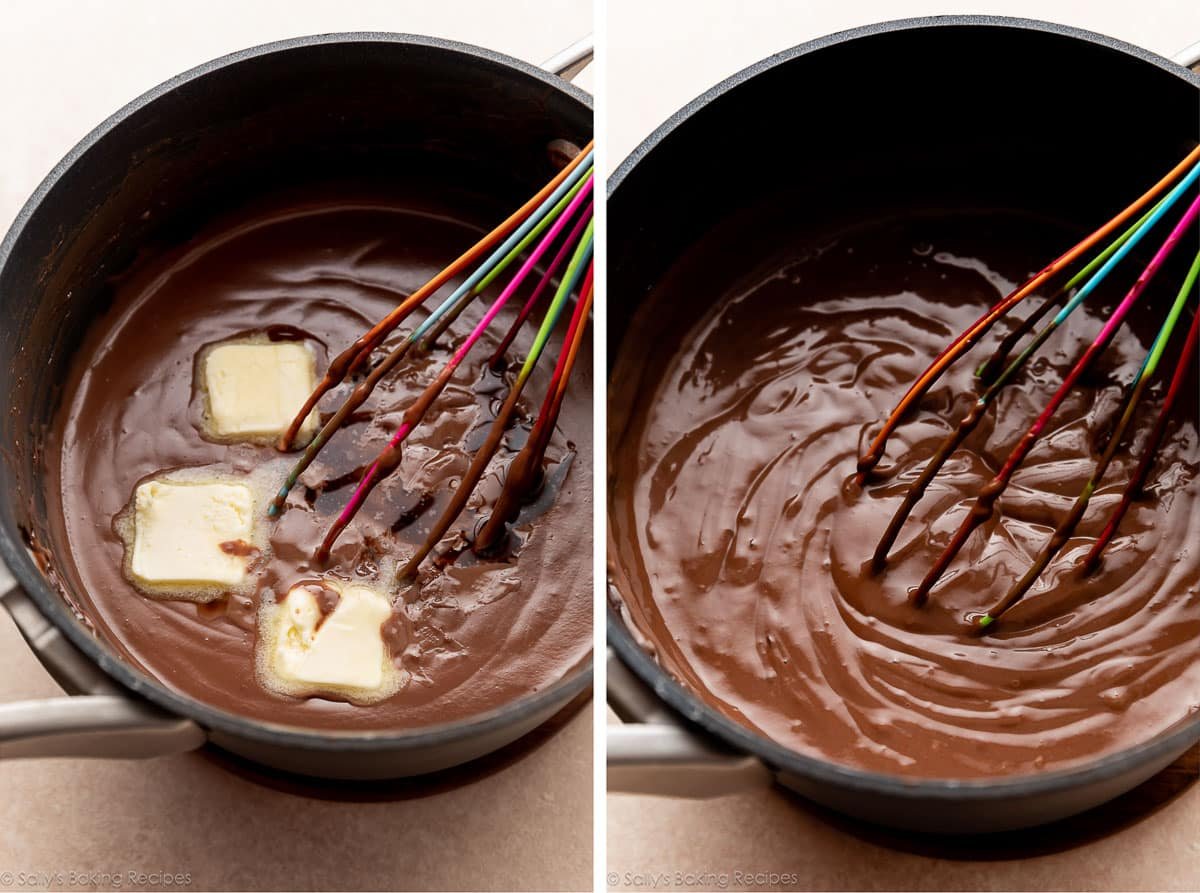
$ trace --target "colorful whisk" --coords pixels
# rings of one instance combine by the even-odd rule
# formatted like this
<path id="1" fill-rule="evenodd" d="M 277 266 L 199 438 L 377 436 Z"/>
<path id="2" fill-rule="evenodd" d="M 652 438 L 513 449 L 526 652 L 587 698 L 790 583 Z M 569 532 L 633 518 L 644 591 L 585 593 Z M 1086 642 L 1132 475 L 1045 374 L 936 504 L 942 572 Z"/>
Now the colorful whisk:
<path id="1" fill-rule="evenodd" d="M 593 247 L 594 165 L 591 143 L 524 205 L 408 298 L 331 362 L 326 373 L 277 444 L 282 451 L 292 448 L 302 424 L 325 393 L 368 365 L 372 352 L 416 309 L 454 277 L 470 272 L 460 285 L 368 372 L 309 443 L 267 509 L 272 518 L 281 512 L 290 490 L 332 437 L 372 393 L 377 384 L 411 352 L 429 347 L 489 285 L 520 260 L 517 270 L 434 379 L 409 407 L 388 444 L 364 471 L 351 498 L 331 526 L 317 552 L 317 561 L 326 562 L 333 545 L 374 488 L 400 465 L 402 445 L 423 418 L 484 333 L 544 260 L 550 260 L 488 362 L 494 371 L 505 366 L 505 354 L 531 313 L 541 304 L 556 276 L 559 283 L 548 303 L 530 349 L 480 449 L 428 537 L 399 573 L 409 579 L 454 523 L 497 450 L 530 377 L 550 341 L 572 293 L 578 293 L 546 395 L 526 443 L 509 466 L 501 494 L 474 541 L 477 551 L 495 548 L 528 495 L 540 482 L 542 463 L 584 335 L 593 298 Z"/>
<path id="2" fill-rule="evenodd" d="M 914 605 L 922 605 L 973 532 L 993 515 L 997 501 L 1063 401 L 1098 355 L 1102 353 L 1170 255 L 1193 229 L 1200 213 L 1200 146 L 1132 204 L 995 305 L 948 346 L 906 392 L 858 463 L 858 483 L 865 483 L 881 459 L 889 437 L 904 416 L 953 362 L 977 343 L 998 319 L 1115 234 L 1120 233 L 1005 337 L 976 373 L 986 388 L 908 488 L 872 557 L 873 570 L 881 573 L 901 528 L 942 466 L 978 424 L 1002 389 L 1016 379 L 1028 360 L 1134 248 L 1164 221 L 1174 221 L 1163 241 L 1096 337 L 1075 363 L 1047 405 L 981 492 L 944 551 L 909 597 Z M 1200 250 L 1126 394 L 1113 432 L 1088 481 L 1027 571 L 992 608 L 970 616 L 970 624 L 980 631 L 988 628 L 1023 598 L 1046 567 L 1068 541 L 1123 439 L 1200 277 Z M 1192 320 L 1158 415 L 1134 472 L 1102 532 L 1081 564 L 1081 573 L 1092 572 L 1149 473 L 1168 420 L 1196 358 L 1200 314 L 1192 307 Z M 1010 355 L 1055 307 L 1057 311 L 1010 360 Z"/>

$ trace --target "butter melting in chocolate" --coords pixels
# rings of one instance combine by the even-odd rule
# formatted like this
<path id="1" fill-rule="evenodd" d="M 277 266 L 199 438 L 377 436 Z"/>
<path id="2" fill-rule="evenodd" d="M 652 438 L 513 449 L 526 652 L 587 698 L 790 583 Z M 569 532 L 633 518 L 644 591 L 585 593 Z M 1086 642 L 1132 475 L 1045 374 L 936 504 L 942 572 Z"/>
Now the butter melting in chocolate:
<path id="1" fill-rule="evenodd" d="M 520 554 L 509 560 L 459 562 L 440 570 L 426 565 L 414 584 L 395 589 L 397 608 L 383 630 L 392 656 L 411 676 L 411 682 L 386 701 L 365 708 L 323 698 L 293 699 L 264 691 L 255 677 L 256 620 L 261 599 L 328 574 L 344 580 L 384 580 L 412 553 L 452 495 L 471 458 L 469 434 L 491 419 L 490 397 L 475 392 L 485 364 L 513 315 L 502 313 L 410 438 L 396 474 L 380 485 L 336 547 L 328 566 L 315 566 L 311 558 L 324 530 L 348 497 L 359 469 L 384 446 L 405 411 L 447 360 L 459 336 L 477 322 L 495 289 L 466 311 L 441 346 L 408 358 L 337 435 L 291 494 L 282 517 L 270 524 L 269 548 L 262 552 L 256 592 L 228 597 L 210 611 L 142 597 L 122 576 L 122 543 L 110 526 L 140 479 L 164 469 L 219 465 L 244 474 L 280 457 L 270 445 L 212 443 L 201 438 L 192 363 L 200 346 L 248 332 L 264 332 L 269 339 L 308 340 L 316 347 L 319 368 L 478 238 L 483 215 L 467 202 L 453 207 L 374 189 L 368 198 L 348 189 L 266 201 L 216 223 L 186 244 L 153 256 L 115 285 L 113 305 L 95 324 L 76 356 L 47 453 L 48 479 L 63 512 L 54 532 L 53 562 L 65 589 L 119 654 L 171 687 L 220 708 L 273 722 L 336 729 L 403 729 L 466 718 L 552 685 L 583 662 L 591 649 L 591 398 L 590 359 L 580 360 L 550 453 L 555 462 L 568 454 L 567 436 L 584 445 L 546 514 L 522 528 Z M 552 363 L 536 371 L 521 411 L 533 412 L 550 379 Z M 483 497 L 472 501 L 447 538 L 474 527 L 489 509 Z M 326 419 L 356 383 L 347 382 L 319 404 Z M 505 446 L 490 467 L 485 484 L 515 452 Z M 533 326 L 523 331 L 513 351 L 528 350 Z"/>

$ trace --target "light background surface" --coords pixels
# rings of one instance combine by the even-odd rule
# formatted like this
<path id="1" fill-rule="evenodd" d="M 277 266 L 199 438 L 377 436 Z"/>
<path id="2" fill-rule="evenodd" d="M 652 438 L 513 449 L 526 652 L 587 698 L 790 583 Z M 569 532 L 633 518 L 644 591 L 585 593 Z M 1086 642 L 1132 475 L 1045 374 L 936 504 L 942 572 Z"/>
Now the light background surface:
<path id="1" fill-rule="evenodd" d="M 195 890 L 590 889 L 592 882 L 592 712 L 586 704 L 536 746 L 436 785 L 420 784 L 380 792 L 382 802 L 338 802 L 274 790 L 243 779 L 198 754 L 138 762 L 51 760 L 0 763 L 0 879 L 4 872 L 189 872 Z M 208 59 L 256 44 L 303 34 L 360 30 L 402 31 L 453 38 L 540 63 L 593 29 L 589 0 L 507 0 L 503 3 L 455 0 L 340 0 L 205 0 L 199 3 L 146 0 L 2 0 L 0 15 L 0 232 L 6 229 L 23 202 L 64 153 L 105 117 L 155 84 Z M 0 702 L 55 696 L 61 692 L 29 652 L 6 614 L 0 611 Z M 107 887 L 67 881 L 61 890 Z M 18 876 L 6 889 L 46 889 L 42 884 L 20 886 Z M 591 90 L 591 74 L 586 70 L 576 83 Z M 0 566 L 0 588 L 9 577 Z"/>
<path id="2" fill-rule="evenodd" d="M 733 872 L 795 874 L 800 881 L 784 889 L 827 890 L 1200 890 L 1200 784 L 1194 784 L 1200 762 L 1200 749 L 1149 786 L 1106 809 L 1064 827 L 992 841 L 970 840 L 948 845 L 879 833 L 820 813 L 796 797 L 774 790 L 696 802 L 624 795 L 607 796 L 608 875 L 616 890 L 649 889 L 654 874 L 682 872 L 708 876 L 676 885 L 674 876 L 656 889 L 697 889 L 719 886 L 723 874 L 730 889 L 770 889 L 769 883 L 736 884 Z M 969 13 L 1009 15 L 1055 21 L 1104 33 L 1170 56 L 1200 39 L 1200 3 L 1178 0 L 1000 0 L 956 4 L 938 0 L 807 0 L 803 2 L 725 2 L 721 0 L 608 0 L 606 86 L 608 166 L 611 171 L 668 116 L 709 87 L 759 59 L 813 38 L 863 24 L 922 15 Z M 1184 791 L 1149 815 L 1150 806 L 1180 788 Z"/>

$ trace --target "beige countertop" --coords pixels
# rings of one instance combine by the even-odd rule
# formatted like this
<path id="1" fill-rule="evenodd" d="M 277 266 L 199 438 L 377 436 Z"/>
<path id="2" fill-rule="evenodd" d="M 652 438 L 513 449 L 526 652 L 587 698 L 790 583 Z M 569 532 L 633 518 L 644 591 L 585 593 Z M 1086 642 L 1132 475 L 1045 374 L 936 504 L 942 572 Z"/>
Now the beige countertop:
<path id="1" fill-rule="evenodd" d="M 877 831 L 826 814 L 777 788 L 703 802 L 623 795 L 607 796 L 607 869 L 612 889 L 992 890 L 1200 890 L 1200 753 L 1198 749 L 1158 778 L 1107 807 L 1051 828 L 985 840 L 935 841 Z M 809 0 L 803 3 L 731 3 L 720 0 L 608 0 L 606 79 L 608 166 L 612 169 L 667 116 L 709 87 L 762 57 L 818 36 L 872 22 L 923 15 L 969 12 L 1020 16 L 1062 22 L 1106 33 L 1169 56 L 1200 39 L 1200 4 L 1167 0 L 1137 3 L 1084 0 L 1001 0 L 956 4 L 942 0 Z M 749 883 L 736 883 L 735 871 L 751 876 Z"/>
<path id="2" fill-rule="evenodd" d="M 446 889 L 590 889 L 592 876 L 592 727 L 590 706 L 585 704 L 492 759 L 430 780 L 357 790 L 287 787 L 201 753 L 139 762 L 34 760 L 0 763 L 0 890 L 91 889 L 299 890 Z M 6 228 L 20 206 L 57 160 L 91 128 L 136 95 L 180 71 L 224 53 L 287 36 L 335 31 L 382 30 L 430 34 L 481 44 L 538 64 L 593 29 L 588 1 L 506 0 L 506 4 L 354 0 L 334 4 L 309 0 L 207 0 L 202 5 L 128 0 L 8 0 L 0 8 L 0 119 L 6 123 L 0 146 L 0 231 Z M 55 696 L 60 692 L 23 644 L 10 619 L 0 611 L 0 702 Z M 184 874 L 188 883 L 129 883 L 130 872 Z M 38 876 L 62 872 L 64 878 L 47 883 Z M 590 90 L 590 71 L 576 81 Z M 118 882 L 92 873 L 120 874 Z M 0 566 L 0 589 L 9 580 Z"/>
<path id="3" fill-rule="evenodd" d="M 1090 891 L 1142 890 L 1200 891 L 1200 748 L 1194 748 L 1189 755 L 1142 787 L 1094 811 L 1049 827 L 988 837 L 942 839 L 888 832 L 835 816 L 780 788 L 700 801 L 617 795 L 607 796 L 607 869 L 611 889 L 623 891 L 709 889 L 750 890 L 950 891 L 1055 890 Z M 771 882 L 752 880 L 759 873 L 775 874 Z M 736 883 L 736 872 L 752 878 L 750 883 Z M 686 873 L 704 878 L 704 883 L 690 883 Z M 652 887 L 652 877 L 670 876 Z"/>

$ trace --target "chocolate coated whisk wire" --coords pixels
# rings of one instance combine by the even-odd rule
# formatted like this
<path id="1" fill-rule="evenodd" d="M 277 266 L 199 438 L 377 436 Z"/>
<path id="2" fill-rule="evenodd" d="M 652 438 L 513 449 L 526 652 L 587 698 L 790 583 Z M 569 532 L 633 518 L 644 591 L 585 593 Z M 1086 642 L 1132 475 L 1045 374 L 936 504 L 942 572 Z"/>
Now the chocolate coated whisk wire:
<path id="1" fill-rule="evenodd" d="M 1167 343 L 1200 273 L 1200 253 L 1198 253 L 1168 315 L 1125 398 L 1122 414 L 1099 461 L 1068 514 L 1055 530 L 1031 566 L 998 603 L 976 620 L 980 628 L 987 627 L 1022 599 L 1049 563 L 1068 541 L 1082 517 L 1096 488 L 1108 467 L 1134 414 L 1145 389 L 1153 377 Z M 1191 364 L 1200 316 L 1197 312 L 1175 371 L 1159 420 L 1164 423 Z M 1161 437 L 1161 432 L 1152 437 L 1139 468 L 1130 483 L 1139 489 Z M 1093 547 L 1083 565 L 1085 574 L 1092 570 L 1107 538 L 1103 537 Z M 1110 521 L 1106 532 L 1110 539 L 1116 523 Z M 1123 499 L 1122 505 L 1127 509 L 1128 501 Z M 1156 423 L 1156 431 L 1165 425 Z"/>
<path id="2" fill-rule="evenodd" d="M 484 333 L 556 241 L 562 239 L 554 257 L 487 364 L 498 368 L 506 351 L 569 255 L 570 261 L 538 329 L 532 347 L 488 436 L 431 535 L 406 565 L 401 576 L 411 576 L 457 518 L 499 444 L 524 389 L 573 290 L 583 284 L 544 403 L 531 432 L 532 451 L 522 450 L 514 460 L 497 508 L 503 512 L 503 521 L 496 511 L 485 525 L 489 546 L 495 543 L 528 489 L 538 484 L 540 467 L 586 324 L 591 301 L 594 188 L 593 152 L 590 143 L 577 157 L 520 209 L 412 295 L 331 362 L 323 378 L 280 439 L 279 449 L 290 449 L 302 424 L 324 394 L 366 364 L 372 352 L 407 316 L 455 276 L 471 268 L 489 249 L 494 249 L 458 287 L 365 376 L 307 446 L 268 508 L 269 516 L 278 516 L 297 480 L 336 433 L 371 394 L 378 383 L 415 349 L 428 349 L 478 296 L 532 245 L 536 245 L 435 378 L 407 409 L 388 444 L 364 471 L 351 498 L 325 536 L 315 558 L 326 561 L 337 538 L 354 517 L 373 489 L 400 464 L 402 443 L 418 425 Z M 470 479 L 477 464 L 480 474 Z"/>
<path id="3" fill-rule="evenodd" d="M 992 308 L 942 352 L 902 398 L 858 464 L 858 481 L 864 483 L 879 461 L 888 437 L 903 415 L 957 357 L 970 348 L 998 318 L 1113 232 L 1183 174 L 1183 178 L 1133 224 L 1048 298 L 1004 339 L 976 373 L 988 386 L 907 489 L 901 503 L 877 545 L 871 562 L 874 572 L 881 572 L 903 525 L 942 466 L 978 424 L 994 400 L 1057 329 L 1200 180 L 1200 150 L 1196 149 L 1146 194 Z M 1078 360 L 1041 414 L 1018 442 L 994 477 L 985 485 L 949 543 L 919 585 L 911 590 L 910 601 L 920 607 L 975 529 L 992 517 L 996 502 L 1054 414 L 1086 370 L 1109 343 L 1154 276 L 1200 216 L 1200 198 L 1196 196 L 1095 339 Z M 1030 567 L 993 608 L 969 619 L 977 629 L 986 629 L 1024 596 L 1052 559 L 1068 541 L 1123 438 L 1200 275 L 1199 254 L 1124 399 L 1121 417 L 1086 486 Z M 1085 573 L 1091 570 L 1146 476 L 1195 348 L 1195 321 L 1142 461 L 1119 507 L 1082 565 Z M 1065 299 L 1064 304 L 1012 361 L 1008 359 L 1012 349 Z"/>

